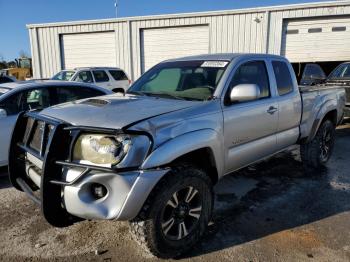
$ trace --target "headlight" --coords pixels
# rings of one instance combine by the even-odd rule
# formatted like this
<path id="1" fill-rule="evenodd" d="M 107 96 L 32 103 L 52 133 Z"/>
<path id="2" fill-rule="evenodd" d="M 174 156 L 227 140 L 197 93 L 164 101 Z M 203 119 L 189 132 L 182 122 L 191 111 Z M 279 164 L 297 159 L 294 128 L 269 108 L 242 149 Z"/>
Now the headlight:
<path id="1" fill-rule="evenodd" d="M 123 135 L 91 134 L 82 134 L 78 139 L 75 144 L 73 155 L 73 160 L 88 164 L 94 164 L 106 166 L 110 166 L 118 164 L 125 156 L 128 152 L 132 144 L 132 138 L 128 135 Z"/>

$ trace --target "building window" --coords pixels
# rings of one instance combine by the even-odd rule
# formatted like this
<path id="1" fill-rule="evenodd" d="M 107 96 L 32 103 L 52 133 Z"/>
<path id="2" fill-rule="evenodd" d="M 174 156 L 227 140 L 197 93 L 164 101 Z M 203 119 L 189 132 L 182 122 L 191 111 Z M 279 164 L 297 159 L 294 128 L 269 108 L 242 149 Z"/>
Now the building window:
<path id="1" fill-rule="evenodd" d="M 291 30 L 286 30 L 286 34 L 298 34 L 299 32 L 299 30 L 295 29 Z"/>
<path id="2" fill-rule="evenodd" d="M 322 32 L 322 28 L 310 28 L 309 30 L 308 28 L 308 33 L 318 33 Z"/>
<path id="3" fill-rule="evenodd" d="M 332 32 L 335 32 L 346 31 L 346 27 L 344 26 L 340 26 L 338 27 L 332 27 Z"/>

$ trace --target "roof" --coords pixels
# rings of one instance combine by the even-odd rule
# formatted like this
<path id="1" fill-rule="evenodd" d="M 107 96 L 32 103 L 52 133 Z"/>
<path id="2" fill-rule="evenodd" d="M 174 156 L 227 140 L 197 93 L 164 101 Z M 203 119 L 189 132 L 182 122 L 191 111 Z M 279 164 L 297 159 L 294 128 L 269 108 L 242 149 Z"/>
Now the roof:
<path id="1" fill-rule="evenodd" d="M 112 69 L 117 70 L 122 70 L 121 68 L 115 67 L 103 67 L 99 66 L 97 67 L 77 67 L 72 70 L 76 70 L 89 69 L 99 69 L 114 70 Z M 65 71 L 67 71 L 66 69 Z"/>
<path id="2" fill-rule="evenodd" d="M 275 58 L 284 59 L 286 58 L 276 55 L 266 54 L 262 54 L 242 53 L 219 53 L 215 54 L 207 54 L 192 56 L 183 57 L 174 59 L 170 59 L 163 62 L 189 61 L 187 60 L 206 60 L 231 61 L 235 59 L 236 58 Z"/>
<path id="3" fill-rule="evenodd" d="M 74 25 L 110 23 L 115 22 L 139 21 L 142 20 L 150 20 L 166 18 L 193 17 L 198 17 L 211 15 L 212 16 L 221 15 L 236 14 L 249 13 L 260 12 L 273 11 L 286 10 L 301 9 L 319 7 L 329 7 L 346 5 L 350 5 L 350 0 L 340 0 L 338 1 L 328 1 L 322 2 L 308 3 L 285 5 L 272 6 L 264 7 L 251 8 L 228 10 L 217 11 L 201 12 L 189 13 L 171 14 L 144 16 L 106 19 L 90 20 L 76 21 L 62 22 L 31 24 L 26 24 L 27 28 L 50 27 L 70 25 Z"/>

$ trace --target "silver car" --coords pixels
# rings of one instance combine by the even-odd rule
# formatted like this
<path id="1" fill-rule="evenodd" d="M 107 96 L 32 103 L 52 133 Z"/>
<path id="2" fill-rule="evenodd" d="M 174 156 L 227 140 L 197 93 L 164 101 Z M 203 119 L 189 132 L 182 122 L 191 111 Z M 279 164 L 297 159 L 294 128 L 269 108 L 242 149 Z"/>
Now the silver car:
<path id="1" fill-rule="evenodd" d="M 11 134 L 18 115 L 20 111 L 40 110 L 50 106 L 85 98 L 104 95 L 113 93 L 110 90 L 87 84 L 81 83 L 68 83 L 53 81 L 30 81 L 26 82 L 22 82 L 8 83 L 0 85 L 0 166 L 4 166 L 7 165 L 8 159 L 8 150 Z"/>

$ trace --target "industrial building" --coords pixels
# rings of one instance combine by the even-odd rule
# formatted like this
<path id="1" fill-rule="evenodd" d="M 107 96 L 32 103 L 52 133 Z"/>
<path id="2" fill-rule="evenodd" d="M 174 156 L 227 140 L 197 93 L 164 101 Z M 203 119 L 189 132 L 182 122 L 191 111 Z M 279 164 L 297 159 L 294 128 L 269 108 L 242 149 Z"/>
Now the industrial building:
<path id="1" fill-rule="evenodd" d="M 67 69 L 86 66 L 116 66 L 124 69 L 135 80 L 145 71 L 162 60 L 177 57 L 207 53 L 246 52 L 279 54 L 285 56 L 293 63 L 316 62 L 324 63 L 333 62 L 340 62 L 350 60 L 350 1 L 333 1 L 316 3 L 221 11 L 125 18 L 66 22 L 27 25 L 30 38 L 34 78 L 46 78 L 50 77 L 62 69 Z"/>

